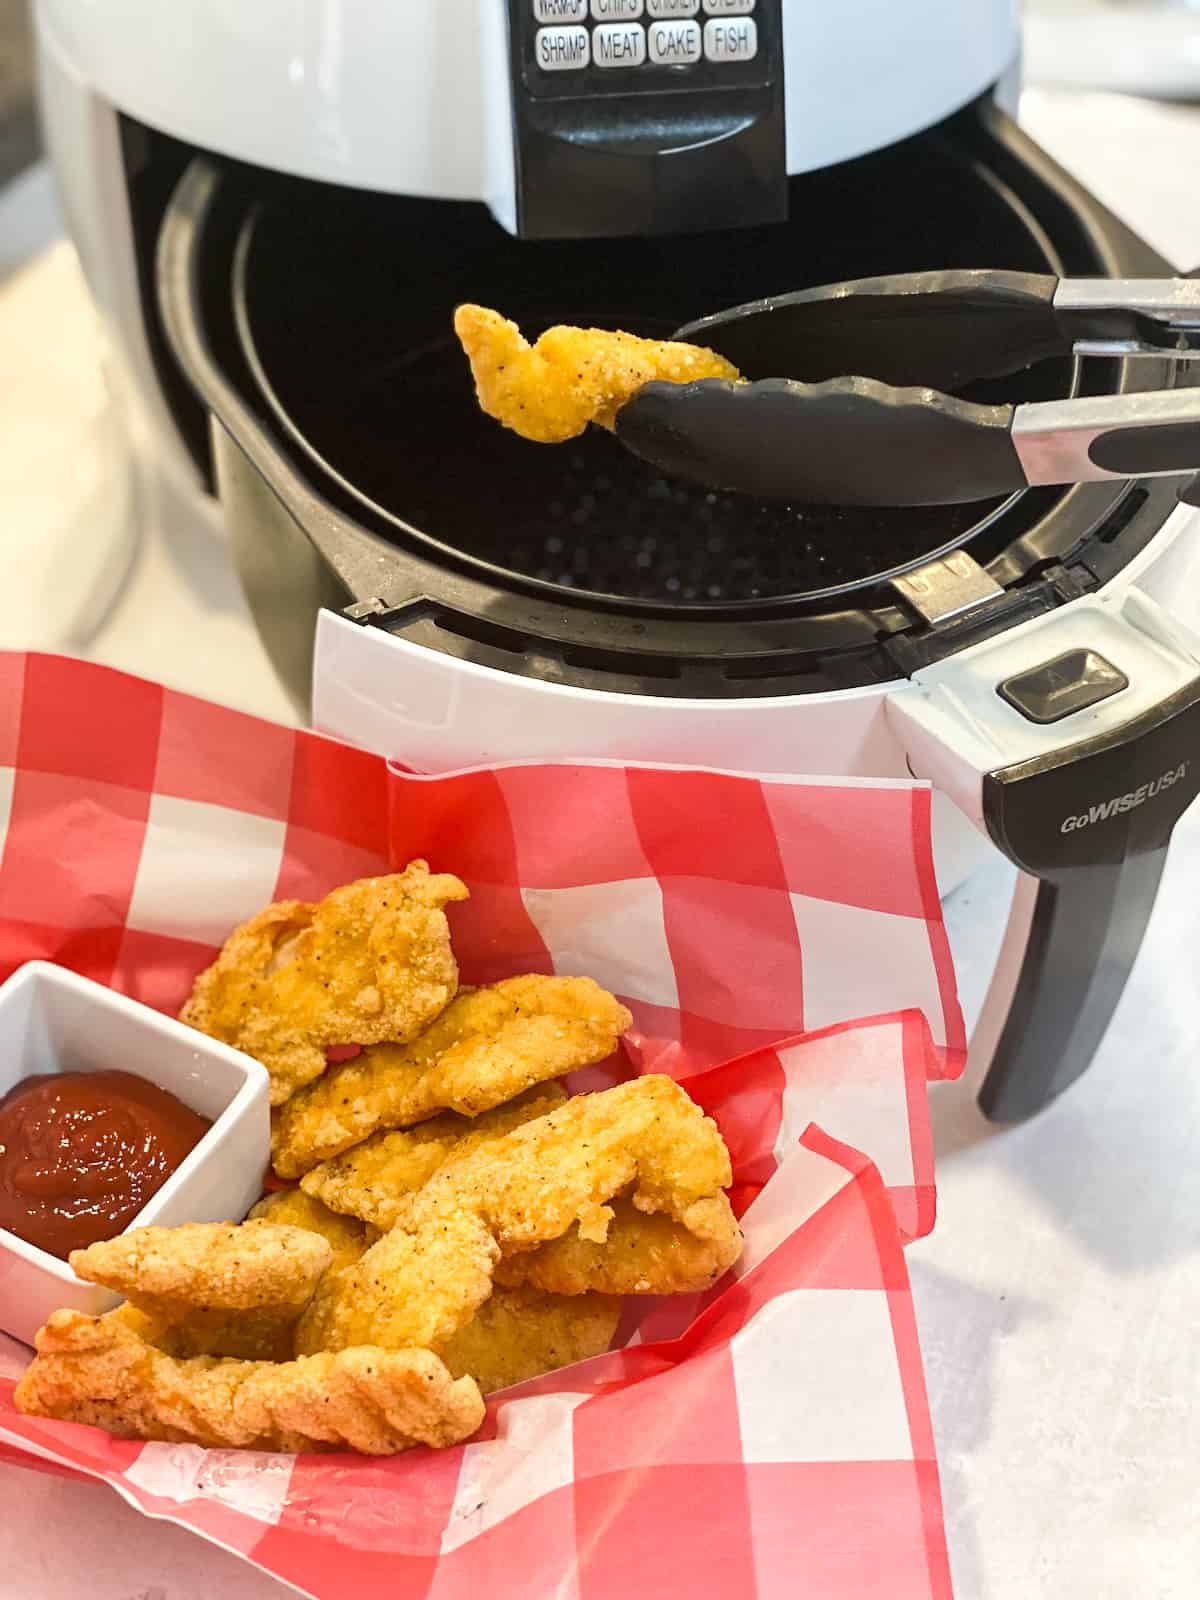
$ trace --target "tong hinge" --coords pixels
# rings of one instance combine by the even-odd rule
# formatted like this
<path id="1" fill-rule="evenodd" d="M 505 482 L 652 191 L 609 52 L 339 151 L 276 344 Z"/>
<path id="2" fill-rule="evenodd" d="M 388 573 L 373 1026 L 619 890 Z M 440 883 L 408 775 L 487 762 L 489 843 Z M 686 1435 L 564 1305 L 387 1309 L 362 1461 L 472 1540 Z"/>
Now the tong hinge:
<path id="1" fill-rule="evenodd" d="M 1061 279 L 1053 299 L 1054 308 L 1061 326 L 1073 339 L 1075 353 L 1082 356 L 1175 356 L 1186 358 L 1200 354 L 1200 285 L 1192 278 L 1159 279 Z"/>

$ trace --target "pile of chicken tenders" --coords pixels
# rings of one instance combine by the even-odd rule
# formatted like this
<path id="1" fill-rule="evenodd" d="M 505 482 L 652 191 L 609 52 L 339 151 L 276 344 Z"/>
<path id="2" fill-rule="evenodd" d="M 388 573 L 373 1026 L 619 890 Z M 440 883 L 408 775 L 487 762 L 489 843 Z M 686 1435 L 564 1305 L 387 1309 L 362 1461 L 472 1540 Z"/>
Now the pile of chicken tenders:
<path id="1" fill-rule="evenodd" d="M 467 897 L 465 884 L 416 860 L 401 873 L 347 884 L 317 903 L 274 904 L 234 931 L 212 966 L 197 978 L 182 1020 L 260 1060 L 271 1076 L 273 1184 L 245 1221 L 132 1230 L 70 1256 L 77 1276 L 120 1293 L 125 1303 L 99 1318 L 62 1310 L 48 1320 L 15 1397 L 23 1411 L 98 1425 L 119 1436 L 284 1451 L 353 1448 L 373 1455 L 462 1442 L 481 1425 L 485 1394 L 609 1349 L 626 1295 L 689 1293 L 712 1285 L 738 1258 L 742 1239 L 725 1191 L 731 1181 L 729 1154 L 715 1125 L 669 1077 L 646 1075 L 601 1092 L 568 1096 L 560 1079 L 612 1055 L 632 1018 L 615 998 L 586 977 L 516 976 L 483 988 L 461 989 L 444 906 Z"/>

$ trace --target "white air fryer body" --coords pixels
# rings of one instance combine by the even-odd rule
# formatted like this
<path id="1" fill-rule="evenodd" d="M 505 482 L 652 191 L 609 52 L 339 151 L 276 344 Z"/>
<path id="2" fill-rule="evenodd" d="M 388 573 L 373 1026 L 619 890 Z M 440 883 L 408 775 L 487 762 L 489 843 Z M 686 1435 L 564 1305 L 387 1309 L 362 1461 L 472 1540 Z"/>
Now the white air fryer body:
<path id="1" fill-rule="evenodd" d="M 957 887 L 993 850 L 983 831 L 980 791 L 983 773 L 1030 759 L 1044 749 L 1093 738 L 1170 694 L 1200 668 L 1200 512 L 1181 505 L 1145 553 L 1095 598 L 1077 601 L 918 673 L 913 680 L 827 693 L 722 700 L 615 694 L 542 681 L 482 666 L 323 612 L 318 629 L 313 715 L 317 728 L 425 772 L 444 771 L 507 760 L 588 758 L 656 762 L 765 773 L 908 779 L 915 775 L 934 780 L 935 862 L 943 895 Z M 1031 724 L 996 693 L 997 686 L 1024 662 L 1050 659 L 1084 643 L 1101 649 L 1113 627 L 1120 634 L 1111 650 L 1131 683 L 1121 694 L 1048 730 Z"/>
<path id="2" fill-rule="evenodd" d="M 405 0 L 391 5 L 349 0 L 172 0 L 168 6 L 151 0 L 38 0 L 39 27 L 52 63 L 50 98 L 80 90 L 190 144 L 287 173 L 391 193 L 504 203 L 511 108 L 504 52 L 505 0 Z M 894 143 L 934 123 L 1005 77 L 1019 54 L 1019 0 L 839 0 L 784 0 L 788 172 L 796 174 Z"/>

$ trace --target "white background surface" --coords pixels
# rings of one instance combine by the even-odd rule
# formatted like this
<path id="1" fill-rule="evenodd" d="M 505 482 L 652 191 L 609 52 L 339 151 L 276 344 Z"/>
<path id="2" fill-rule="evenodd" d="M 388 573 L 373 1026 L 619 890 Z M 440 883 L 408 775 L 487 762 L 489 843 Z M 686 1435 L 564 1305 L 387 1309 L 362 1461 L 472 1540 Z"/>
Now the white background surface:
<path id="1" fill-rule="evenodd" d="M 975 1110 L 972 1083 L 938 1087 L 934 1104 L 942 1216 L 934 1236 L 909 1251 L 939 1447 L 957 1600 L 1193 1600 L 1200 1570 L 1200 1407 L 1196 1403 L 1200 1300 L 1200 1085 L 1196 985 L 1200 815 L 1182 824 L 1148 939 L 1116 1021 L 1089 1076 L 1037 1122 L 1015 1131 L 994 1131 Z M 211 532 L 185 529 L 152 510 L 131 576 L 111 613 L 99 621 L 78 603 L 67 617 L 48 568 L 37 612 L 0 593 L 0 634 L 6 642 L 66 648 L 280 720 L 290 720 Z M 143 1520 L 106 1489 L 0 1466 L 3 1600 L 87 1595 L 90 1600 L 266 1600 L 292 1592 L 179 1529 Z M 1199 264 L 1200 112 L 1115 99 L 1030 92 L 1022 114 L 1032 133 L 1182 268 Z M 0 350 L 29 347 L 30 317 L 44 317 L 47 336 L 77 315 L 79 288 L 62 256 L 40 256 L 26 273 L 3 273 L 53 233 L 42 180 L 36 175 L 0 200 Z M 950 914 L 969 1020 L 980 999 L 1008 880 L 1001 865 L 960 890 Z M 28 428 L 39 407 L 46 445 L 61 441 L 65 484 L 79 434 L 59 392 L 43 399 L 7 367 L 0 402 Z M 25 536 L 5 506 L 0 518 L 0 554 L 6 566 Z M 15 468 L 8 411 L 0 411 L 0 483 Z M 55 473 L 43 468 L 41 515 L 54 522 Z"/>

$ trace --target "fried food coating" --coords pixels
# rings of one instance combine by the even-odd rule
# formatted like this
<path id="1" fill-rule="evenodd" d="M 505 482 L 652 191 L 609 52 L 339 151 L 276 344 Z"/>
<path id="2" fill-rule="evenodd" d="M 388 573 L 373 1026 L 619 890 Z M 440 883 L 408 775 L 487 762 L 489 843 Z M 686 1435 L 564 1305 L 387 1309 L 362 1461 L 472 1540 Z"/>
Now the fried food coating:
<path id="1" fill-rule="evenodd" d="M 585 1293 L 571 1298 L 543 1294 L 531 1288 L 498 1289 L 479 1308 L 474 1317 L 437 1352 L 453 1376 L 471 1375 L 485 1395 L 603 1353 L 610 1347 L 620 1317 L 620 1299 Z"/>
<path id="2" fill-rule="evenodd" d="M 302 1353 L 357 1345 L 443 1347 L 488 1297 L 499 1257 L 528 1251 L 575 1228 L 580 1240 L 604 1245 L 614 1213 L 610 1201 L 624 1192 L 638 1213 L 664 1213 L 704 1240 L 727 1241 L 730 1209 L 722 1190 L 731 1182 L 729 1155 L 716 1126 L 672 1079 L 650 1075 L 603 1092 L 570 1098 L 557 1110 L 446 1160 L 422 1188 L 402 1198 L 395 1226 L 353 1266 L 324 1278 L 298 1326 L 296 1349 Z"/>
<path id="3" fill-rule="evenodd" d="M 274 1167 L 282 1178 L 295 1178 L 357 1144 L 378 1130 L 413 1126 L 447 1109 L 472 1118 L 508 1101 L 533 1086 L 602 1060 L 612 1053 L 632 1019 L 625 1007 L 589 978 L 524 975 L 460 995 L 418 1038 L 406 1045 L 375 1047 L 335 1067 L 292 1099 L 276 1116 L 272 1135 Z"/>
<path id="4" fill-rule="evenodd" d="M 618 411 L 648 382 L 656 380 L 683 383 L 709 378 L 739 380 L 737 368 L 711 350 L 687 344 L 644 339 L 626 333 L 561 326 L 550 328 L 531 347 L 515 324 L 494 311 L 468 303 L 457 308 L 453 322 L 456 333 L 471 364 L 480 406 L 488 414 L 525 438 L 540 443 L 559 443 L 578 436 L 593 422 L 612 429 Z"/>
<path id="5" fill-rule="evenodd" d="M 175 1356 L 218 1355 L 250 1360 L 276 1360 L 290 1357 L 294 1325 L 334 1257 L 330 1244 L 315 1231 L 258 1220 L 240 1224 L 188 1224 L 173 1228 L 153 1227 L 137 1229 L 71 1254 L 70 1263 L 77 1276 L 121 1293 L 145 1321 L 128 1320 L 149 1341 Z"/>
<path id="6" fill-rule="evenodd" d="M 553 1112 L 445 1162 L 423 1188 L 402 1201 L 396 1228 L 415 1230 L 438 1224 L 445 1215 L 473 1215 L 484 1222 L 505 1255 L 531 1250 L 576 1228 L 581 1241 L 604 1244 L 613 1218 L 612 1200 L 626 1191 L 636 1212 L 666 1214 L 702 1239 L 724 1239 L 728 1229 L 728 1203 L 722 1191 L 732 1182 L 729 1154 L 717 1127 L 670 1077 L 651 1074 L 600 1092 L 572 1097 Z"/>
<path id="7" fill-rule="evenodd" d="M 300 1355 L 364 1345 L 393 1349 L 418 1348 L 435 1349 L 445 1344 L 467 1323 L 492 1292 L 492 1275 L 500 1252 L 488 1229 L 475 1215 L 467 1212 L 436 1217 L 422 1230 L 386 1232 L 355 1264 L 325 1276 L 295 1329 L 295 1351 Z"/>
<path id="8" fill-rule="evenodd" d="M 471 1119 L 452 1113 L 442 1114 L 410 1130 L 377 1133 L 334 1159 L 318 1166 L 301 1178 L 301 1191 L 334 1212 L 361 1219 L 384 1231 L 394 1226 L 403 1196 L 422 1187 L 446 1160 L 550 1112 L 565 1101 L 565 1091 L 556 1083 L 541 1084 L 510 1102 Z"/>
<path id="9" fill-rule="evenodd" d="M 324 1072 L 328 1046 L 411 1040 L 437 1016 L 457 992 L 457 971 L 443 905 L 467 898 L 466 886 L 450 874 L 431 875 L 425 861 L 414 861 L 400 874 L 360 880 L 337 889 L 316 904 L 288 900 L 269 907 L 233 931 L 213 965 L 200 974 L 180 1015 L 184 1022 L 255 1057 L 269 1070 L 272 1105 L 279 1105 Z"/>
<path id="10" fill-rule="evenodd" d="M 333 1257 L 330 1245 L 311 1231 L 261 1220 L 237 1224 L 188 1223 L 177 1227 L 144 1227 L 71 1253 L 70 1264 L 78 1277 L 121 1293 L 149 1313 L 178 1307 L 186 1309 L 201 1305 L 226 1310 L 248 1310 L 274 1306 L 302 1309 Z"/>
<path id="11" fill-rule="evenodd" d="M 379 1237 L 378 1230 L 367 1226 L 356 1217 L 343 1216 L 300 1189 L 276 1189 L 250 1208 L 247 1222 L 278 1222 L 292 1228 L 306 1228 L 311 1233 L 319 1233 L 334 1252 L 327 1270 L 335 1272 L 352 1265 Z"/>
<path id="12" fill-rule="evenodd" d="M 667 1215 L 639 1213 L 628 1199 L 619 1198 L 612 1202 L 613 1214 L 604 1244 L 581 1238 L 578 1226 L 533 1250 L 503 1258 L 494 1275 L 498 1286 L 528 1285 L 554 1296 L 679 1294 L 703 1291 L 717 1281 L 741 1255 L 742 1234 L 723 1194 L 713 1210 L 713 1229 L 701 1238 Z M 716 1227 L 718 1211 L 723 1215 L 723 1226 Z"/>
<path id="13" fill-rule="evenodd" d="M 427 1350 L 354 1349 L 279 1363 L 220 1360 L 204 1357 L 179 1362 L 146 1343 L 118 1317 L 93 1318 L 72 1310 L 55 1312 L 36 1336 L 37 1355 L 16 1387 L 14 1401 L 22 1412 L 102 1427 L 117 1437 L 272 1451 L 307 1451 L 349 1447 L 371 1455 L 390 1455 L 419 1444 L 440 1448 L 461 1442 L 478 1428 L 485 1410 L 477 1385 L 468 1377 L 452 1378 L 439 1358 Z"/>

